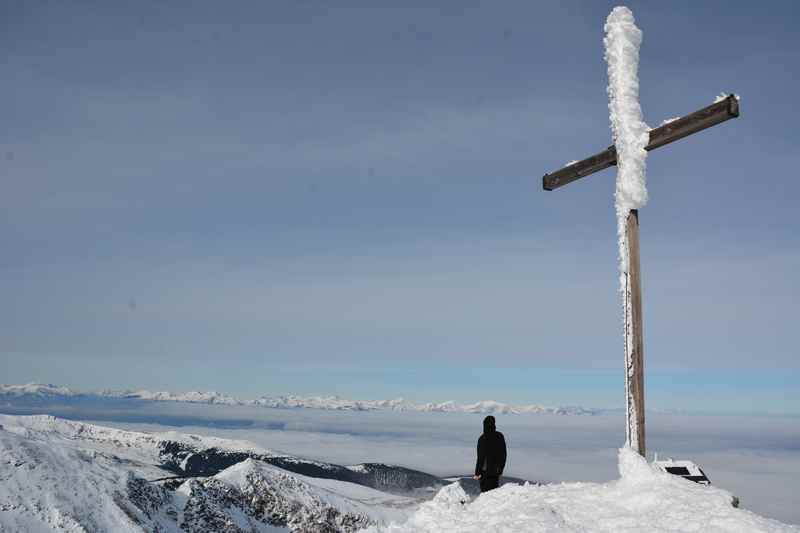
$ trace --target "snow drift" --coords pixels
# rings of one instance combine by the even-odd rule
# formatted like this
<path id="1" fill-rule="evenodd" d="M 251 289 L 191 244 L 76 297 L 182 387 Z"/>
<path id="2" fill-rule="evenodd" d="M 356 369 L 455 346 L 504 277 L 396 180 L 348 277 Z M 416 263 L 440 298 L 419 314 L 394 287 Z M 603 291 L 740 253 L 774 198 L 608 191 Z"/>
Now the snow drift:
<path id="1" fill-rule="evenodd" d="M 630 448 L 622 448 L 619 453 L 620 479 L 607 483 L 569 483 L 553 485 L 508 485 L 481 495 L 471 502 L 468 495 L 455 484 L 442 489 L 432 501 L 422 504 L 406 523 L 367 529 L 371 533 L 470 532 L 501 531 L 506 532 L 657 532 L 751 532 L 755 533 L 798 532 L 800 528 L 778 522 L 732 506 L 732 494 L 718 488 L 700 485 L 656 470 Z"/>

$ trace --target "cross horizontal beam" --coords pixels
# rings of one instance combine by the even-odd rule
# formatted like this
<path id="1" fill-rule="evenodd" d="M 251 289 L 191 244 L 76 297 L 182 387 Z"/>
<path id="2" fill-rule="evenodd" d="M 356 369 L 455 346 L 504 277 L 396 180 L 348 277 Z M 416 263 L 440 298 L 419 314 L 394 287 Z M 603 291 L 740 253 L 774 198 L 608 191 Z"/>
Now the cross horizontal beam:
<path id="1" fill-rule="evenodd" d="M 648 145 L 644 148 L 648 151 L 655 149 L 725 121 L 739 116 L 739 101 L 733 94 L 726 98 L 707 107 L 651 130 Z M 551 191 L 594 173 L 616 165 L 617 161 L 616 147 L 611 146 L 605 150 L 585 159 L 543 176 L 543 190 Z"/>

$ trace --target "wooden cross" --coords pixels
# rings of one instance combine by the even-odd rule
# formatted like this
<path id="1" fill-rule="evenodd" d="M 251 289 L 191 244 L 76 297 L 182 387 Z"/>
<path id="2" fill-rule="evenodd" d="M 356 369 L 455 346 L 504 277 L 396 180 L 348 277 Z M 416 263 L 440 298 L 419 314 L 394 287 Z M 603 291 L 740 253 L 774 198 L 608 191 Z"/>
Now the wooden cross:
<path id="1" fill-rule="evenodd" d="M 624 319 L 625 359 L 631 366 L 626 365 L 626 443 L 645 457 L 644 383 L 643 368 L 642 303 L 639 252 L 639 222 L 637 210 L 631 210 L 627 217 L 625 229 L 628 246 L 628 260 L 624 298 Z M 649 131 L 649 142 L 645 149 L 650 151 L 720 123 L 739 116 L 739 101 L 733 94 L 713 104 Z M 551 191 L 594 173 L 617 164 L 617 155 L 615 147 L 611 146 L 604 151 L 551 173 L 545 174 L 543 178 L 543 190 Z"/>

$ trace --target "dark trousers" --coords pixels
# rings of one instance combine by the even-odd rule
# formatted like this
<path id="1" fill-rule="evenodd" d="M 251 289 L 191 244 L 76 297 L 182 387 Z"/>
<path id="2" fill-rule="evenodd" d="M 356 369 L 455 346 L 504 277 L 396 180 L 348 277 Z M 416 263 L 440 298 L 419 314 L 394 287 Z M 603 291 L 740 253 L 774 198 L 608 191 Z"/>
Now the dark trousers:
<path id="1" fill-rule="evenodd" d="M 482 493 L 494 489 L 498 488 L 499 484 L 499 476 L 489 476 L 483 473 L 479 481 L 480 481 L 480 489 Z"/>

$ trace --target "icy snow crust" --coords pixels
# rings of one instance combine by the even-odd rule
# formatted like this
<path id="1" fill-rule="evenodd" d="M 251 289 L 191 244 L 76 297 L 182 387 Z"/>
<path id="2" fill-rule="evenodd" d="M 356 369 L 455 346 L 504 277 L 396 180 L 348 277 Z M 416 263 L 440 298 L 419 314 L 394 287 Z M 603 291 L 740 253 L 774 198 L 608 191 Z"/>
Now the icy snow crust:
<path id="1" fill-rule="evenodd" d="M 608 88 L 610 120 L 617 156 L 618 171 L 615 196 L 621 280 L 621 290 L 624 290 L 624 275 L 628 267 L 628 252 L 625 237 L 625 224 L 629 211 L 643 207 L 647 203 L 646 176 L 646 147 L 649 141 L 649 128 L 643 119 L 639 99 L 639 87 L 638 74 L 639 50 L 642 40 L 642 32 L 635 24 L 632 12 L 627 7 L 615 7 L 608 16 L 605 26 L 605 57 L 608 67 L 609 84 Z"/>
<path id="2" fill-rule="evenodd" d="M 622 448 L 619 453 L 620 479 L 609 483 L 569 483 L 537 486 L 508 484 L 477 497 L 474 501 L 456 484 L 443 488 L 432 501 L 422 504 L 416 513 L 405 523 L 367 529 L 371 533 L 430 533 L 503 531 L 508 533 L 523 532 L 596 532 L 600 533 L 651 532 L 749 532 L 756 533 L 799 532 L 800 528 L 761 517 L 751 512 L 731 507 L 731 493 L 712 487 L 703 486 L 656 470 L 630 448 Z"/>

